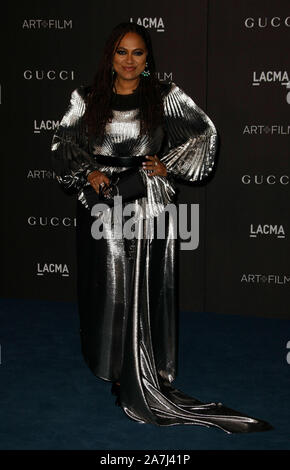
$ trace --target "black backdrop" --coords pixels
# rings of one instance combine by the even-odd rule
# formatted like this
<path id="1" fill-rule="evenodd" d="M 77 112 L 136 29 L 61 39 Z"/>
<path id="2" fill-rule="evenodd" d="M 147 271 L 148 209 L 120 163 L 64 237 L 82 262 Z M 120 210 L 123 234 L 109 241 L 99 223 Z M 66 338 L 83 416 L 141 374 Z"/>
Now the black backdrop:
<path id="1" fill-rule="evenodd" d="M 2 228 L 1 232 L 2 270 L 1 295 L 5 297 L 60 300 L 76 300 L 75 217 L 76 201 L 62 192 L 50 167 L 50 148 L 53 132 L 68 105 L 71 91 L 81 84 L 90 84 L 105 41 L 112 27 L 122 21 L 132 20 L 149 28 L 155 52 L 159 79 L 166 81 L 171 80 L 184 89 L 215 123 L 220 137 L 218 165 L 214 177 L 205 185 L 180 185 L 179 203 L 199 204 L 199 244 L 196 250 L 180 251 L 180 306 L 182 310 L 284 317 L 290 317 L 289 304 L 290 271 L 289 267 L 288 214 L 289 188 L 289 112 L 290 106 L 289 58 L 290 8 L 288 0 L 183 0 L 171 6 L 167 1 L 70 1 L 60 3 L 27 1 L 7 8 L 2 23 L 2 74 L 1 85 L 2 147 L 1 198 Z"/>

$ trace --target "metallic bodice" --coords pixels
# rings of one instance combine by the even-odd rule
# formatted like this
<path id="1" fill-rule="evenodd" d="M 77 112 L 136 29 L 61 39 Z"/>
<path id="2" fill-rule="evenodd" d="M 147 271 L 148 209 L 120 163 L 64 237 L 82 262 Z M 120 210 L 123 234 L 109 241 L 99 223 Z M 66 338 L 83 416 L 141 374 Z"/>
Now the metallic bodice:
<path id="1" fill-rule="evenodd" d="M 171 82 L 169 89 L 163 98 L 164 108 L 164 127 L 158 126 L 152 135 L 140 135 L 140 122 L 138 116 L 139 112 L 137 94 L 125 95 L 114 94 L 112 102 L 113 116 L 112 122 L 106 124 L 105 138 L 101 142 L 97 135 L 93 142 L 89 142 L 83 130 L 82 120 L 85 110 L 85 99 L 86 87 L 82 86 L 74 90 L 71 95 L 70 104 L 52 140 L 52 161 L 59 183 L 65 188 L 77 192 L 77 196 L 81 203 L 87 206 L 84 194 L 82 190 L 88 183 L 87 174 L 95 168 L 109 176 L 114 172 L 124 171 L 126 167 L 113 167 L 111 161 L 109 165 L 99 164 L 94 158 L 94 154 L 105 155 L 109 158 L 113 155 L 124 156 L 153 155 L 157 154 L 162 162 L 166 165 L 169 177 L 159 176 L 150 177 L 144 169 L 139 170 L 147 186 L 147 198 L 143 198 L 142 203 L 146 204 L 146 218 L 158 215 L 163 211 L 165 206 L 173 200 L 176 192 L 174 177 L 188 181 L 200 181 L 209 175 L 214 165 L 217 146 L 217 132 L 213 123 L 201 108 L 179 87 L 175 83 Z"/>

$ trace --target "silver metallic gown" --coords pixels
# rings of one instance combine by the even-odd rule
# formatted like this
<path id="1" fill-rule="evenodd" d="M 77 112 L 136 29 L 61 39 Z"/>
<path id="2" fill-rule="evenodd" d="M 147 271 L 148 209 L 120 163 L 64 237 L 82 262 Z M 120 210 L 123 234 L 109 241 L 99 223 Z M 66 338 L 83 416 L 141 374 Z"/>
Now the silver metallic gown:
<path id="1" fill-rule="evenodd" d="M 112 107 L 114 116 L 112 122 L 107 124 L 103 142 L 96 136 L 93 142 L 86 136 L 83 118 L 86 104 L 84 100 L 89 87 L 80 86 L 72 92 L 69 106 L 52 140 L 52 166 L 62 187 L 77 196 L 77 279 L 82 353 L 86 362 L 94 375 L 107 381 L 119 381 L 121 385 L 121 405 L 126 414 L 135 421 L 163 426 L 182 424 L 213 426 L 230 433 L 239 432 L 261 431 L 272 428 L 265 422 L 242 414 L 216 402 L 204 403 L 183 393 L 172 386 L 176 373 L 177 362 L 176 241 L 173 216 L 170 210 L 164 219 L 165 235 L 162 239 L 156 236 L 156 227 L 165 210 L 167 204 L 174 204 L 176 194 L 175 177 L 191 182 L 200 181 L 209 175 L 214 166 L 217 146 L 217 133 L 213 122 L 179 86 L 172 82 L 163 86 L 164 120 L 165 126 L 156 128 L 153 136 L 141 136 L 139 132 L 138 105 L 138 93 L 127 95 L 113 95 Z M 147 197 L 134 201 L 134 238 L 116 237 L 114 229 L 117 220 L 122 225 L 127 220 L 123 214 L 114 218 L 115 207 L 101 211 L 89 211 L 83 188 L 88 185 L 87 174 L 97 168 L 108 176 L 127 169 L 104 164 L 97 163 L 94 155 L 107 155 L 108 160 L 118 156 L 158 155 L 168 170 L 168 177 L 150 176 L 141 167 L 139 170 L 147 187 Z M 102 222 L 103 236 L 97 240 L 92 234 L 92 225 L 94 221 Z"/>

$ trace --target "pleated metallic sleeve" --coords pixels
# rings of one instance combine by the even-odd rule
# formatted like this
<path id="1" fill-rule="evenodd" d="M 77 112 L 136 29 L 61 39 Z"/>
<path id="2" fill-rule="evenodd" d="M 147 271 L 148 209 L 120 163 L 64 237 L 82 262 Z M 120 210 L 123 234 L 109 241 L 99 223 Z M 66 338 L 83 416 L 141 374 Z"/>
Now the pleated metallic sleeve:
<path id="1" fill-rule="evenodd" d="M 84 126 L 82 118 L 85 111 L 85 102 L 82 95 L 82 86 L 71 92 L 70 103 L 61 121 L 57 130 L 53 136 L 51 147 L 51 162 L 58 181 L 65 190 L 70 193 L 79 193 L 87 182 L 86 175 L 96 168 L 93 158 L 89 151 L 88 144 L 88 140 L 84 131 Z"/>
<path id="2" fill-rule="evenodd" d="M 165 164 L 171 175 L 186 181 L 200 181 L 207 177 L 213 169 L 217 148 L 217 142 L 218 138 L 216 128 L 211 120 L 202 109 L 198 107 L 191 97 L 186 94 L 179 86 L 171 81 L 171 88 L 164 100 L 164 104 L 165 126 L 167 134 L 167 148 L 161 157 L 161 161 Z"/>

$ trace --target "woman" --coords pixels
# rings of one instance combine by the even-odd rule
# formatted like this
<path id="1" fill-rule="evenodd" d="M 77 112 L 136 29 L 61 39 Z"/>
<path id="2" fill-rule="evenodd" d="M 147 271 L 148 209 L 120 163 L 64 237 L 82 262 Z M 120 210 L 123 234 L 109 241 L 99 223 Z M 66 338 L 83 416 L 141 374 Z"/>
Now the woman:
<path id="1" fill-rule="evenodd" d="M 228 433 L 258 431 L 272 428 L 266 422 L 252 418 L 227 408 L 220 403 L 203 403 L 173 388 L 171 384 L 176 376 L 177 357 L 176 334 L 176 243 L 173 214 L 169 211 L 163 221 L 165 236 L 158 239 L 154 230 L 164 214 L 167 204 L 174 204 L 176 189 L 174 183 L 175 178 L 190 182 L 205 180 L 214 166 L 217 144 L 217 134 L 214 123 L 176 83 L 163 84 L 155 77 L 155 65 L 150 37 L 146 29 L 134 23 L 122 23 L 114 28 L 106 43 L 93 85 L 89 87 L 81 86 L 72 92 L 70 104 L 52 141 L 52 162 L 59 182 L 64 189 L 77 195 L 77 223 L 78 301 L 82 350 L 85 361 L 95 376 L 113 382 L 112 393 L 118 394 L 117 402 L 132 420 L 159 425 L 193 424 L 218 427 Z M 110 183 L 111 177 L 128 169 L 135 164 L 146 188 L 146 195 L 130 202 L 136 209 L 133 213 L 135 234 L 135 238 L 114 236 L 116 206 L 101 210 L 96 205 L 92 212 L 87 190 L 93 188 L 95 196 Z M 102 221 L 102 237 L 93 235 L 92 225 L 95 220 Z M 120 222 L 124 225 L 126 218 L 123 213 Z M 124 208 L 129 202 L 123 202 Z"/>

